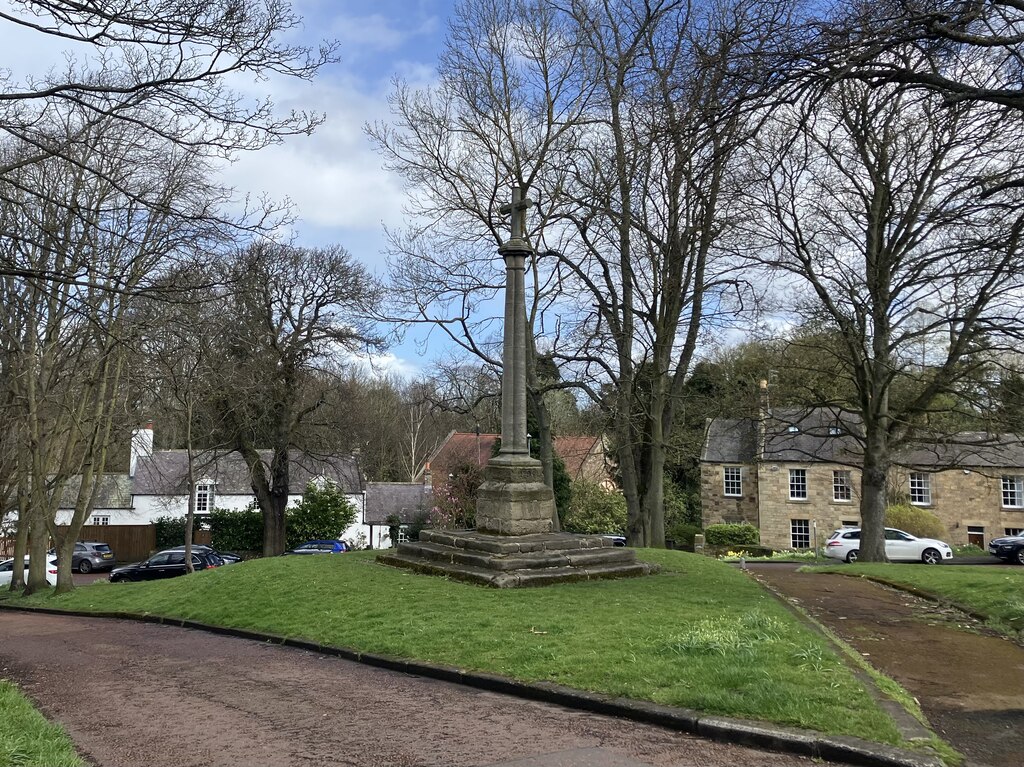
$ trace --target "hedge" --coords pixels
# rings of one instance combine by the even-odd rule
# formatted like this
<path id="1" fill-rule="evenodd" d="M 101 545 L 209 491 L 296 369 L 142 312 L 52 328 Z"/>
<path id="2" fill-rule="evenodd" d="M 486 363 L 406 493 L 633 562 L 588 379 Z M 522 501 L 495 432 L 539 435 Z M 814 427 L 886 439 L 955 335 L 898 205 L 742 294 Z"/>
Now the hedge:
<path id="1" fill-rule="evenodd" d="M 715 524 L 707 527 L 704 532 L 706 544 L 717 546 L 759 545 L 759 530 L 754 526 L 747 524 Z"/>

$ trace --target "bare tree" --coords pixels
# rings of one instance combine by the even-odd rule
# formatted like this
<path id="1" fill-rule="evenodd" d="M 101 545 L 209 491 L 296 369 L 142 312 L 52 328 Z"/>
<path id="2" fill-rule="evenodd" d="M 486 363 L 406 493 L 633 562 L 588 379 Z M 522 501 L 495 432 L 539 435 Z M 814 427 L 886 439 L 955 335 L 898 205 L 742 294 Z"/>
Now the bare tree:
<path id="1" fill-rule="evenodd" d="M 21 166 L 15 182 L 3 181 L 5 193 L 20 204 L 2 207 L 6 217 L 0 239 L 4 262 L 14 266 L 0 285 L 3 291 L 5 348 L 11 351 L 11 376 L 6 380 L 12 422 L 23 439 L 18 464 L 20 522 L 31 537 L 31 563 L 27 592 L 43 587 L 47 533 L 55 539 L 58 552 L 58 591 L 70 590 L 72 550 L 80 528 L 91 513 L 112 444 L 124 427 L 129 351 L 140 329 L 132 316 L 140 290 L 178 258 L 195 249 L 215 249 L 224 231 L 205 214 L 223 199 L 223 191 L 209 184 L 209 167 L 192 153 L 163 144 L 155 147 L 133 123 L 119 119 L 96 123 L 68 114 L 66 129 L 77 141 L 74 146 L 88 161 L 70 163 L 59 156 Z M 66 490 L 73 495 L 73 516 L 64 532 L 55 526 L 55 512 Z M 103 170 L 98 174 L 87 169 L 88 162 Z M 33 150 L 18 146 L 11 156 Z"/>
<path id="2" fill-rule="evenodd" d="M 119 121 L 139 134 L 142 144 L 173 146 L 205 159 L 230 158 L 239 151 L 258 149 L 292 134 L 312 132 L 323 116 L 299 111 L 278 117 L 269 98 L 250 98 L 229 88 L 230 79 L 239 75 L 310 78 L 335 55 L 333 42 L 315 49 L 283 41 L 302 22 L 286 0 L 259 0 L 255 2 L 179 0 L 128 0 L 119 3 L 48 0 L 14 0 L 0 14 L 0 23 L 26 41 L 59 40 L 71 48 L 66 68 L 15 79 L 10 70 L 0 71 L 0 133 L 21 147 L 17 155 L 0 158 L 0 201 L 5 205 L 61 205 L 67 201 L 58 194 L 43 198 L 38 188 L 22 183 L 25 166 L 58 157 L 79 170 L 93 186 L 111 186 L 141 207 L 156 203 L 152 196 L 122 181 L 90 143 L 100 127 Z M 257 205 L 256 216 L 228 218 L 213 206 L 201 214 L 247 232 L 263 231 L 277 224 Z M 25 272 L 30 266 L 0 257 L 0 273 L 58 281 L 80 281 L 82 275 L 48 271 Z M 180 217 L 186 229 L 194 212 L 165 199 L 153 215 Z M 126 289 L 112 274 L 109 289 Z"/>
<path id="3" fill-rule="evenodd" d="M 1024 320 L 1021 198 L 1003 183 L 1023 170 L 1016 149 L 1024 139 L 1019 126 L 990 105 L 944 104 L 932 94 L 899 86 L 873 87 L 847 80 L 813 103 L 813 113 L 777 111 L 773 131 L 763 131 L 761 149 L 769 153 L 763 182 L 753 203 L 766 209 L 753 249 L 757 260 L 775 269 L 788 299 L 784 316 L 801 318 L 820 329 L 818 336 L 806 334 L 800 344 L 815 347 L 803 360 L 841 378 L 854 398 L 815 402 L 845 413 L 861 449 L 855 461 L 862 466 L 862 560 L 885 561 L 884 536 L 887 480 L 892 466 L 915 440 L 934 437 L 933 415 L 965 396 L 1000 352 L 1018 344 Z"/>
<path id="4" fill-rule="evenodd" d="M 817 82 L 852 77 L 878 84 L 901 84 L 925 89 L 939 95 L 947 105 L 965 101 L 983 101 L 1019 110 L 1024 109 L 1024 95 L 1020 87 L 1020 73 L 1024 60 L 1024 5 L 1018 0 L 869 0 L 852 4 L 844 2 L 827 6 L 823 16 L 812 20 L 804 46 L 795 55 L 804 62 L 803 76 Z"/>
<path id="5" fill-rule="evenodd" d="M 267 244 L 252 246 L 236 254 L 226 266 L 226 276 L 220 282 L 231 287 L 222 297 L 220 385 L 211 404 L 221 426 L 215 441 L 238 451 L 248 466 L 253 490 L 264 517 L 264 555 L 277 555 L 285 549 L 285 513 L 290 489 L 289 450 L 297 447 L 298 428 L 324 404 L 325 389 L 307 373 L 327 369 L 343 354 L 377 349 L 382 343 L 370 319 L 372 307 L 380 301 L 379 288 L 370 275 L 341 247 L 309 249 Z M 260 456 L 260 448 L 271 449 L 269 465 Z"/>
<path id="6" fill-rule="evenodd" d="M 398 125 L 370 128 L 390 166 L 405 176 L 411 187 L 410 212 L 430 224 L 394 239 L 394 279 L 406 320 L 428 322 L 490 367 L 499 368 L 492 298 L 501 284 L 492 249 L 502 240 L 504 226 L 497 210 L 511 185 L 519 185 L 538 200 L 528 235 L 539 255 L 531 261 L 529 394 L 537 405 L 542 440 L 550 459 L 550 424 L 542 393 L 547 389 L 581 387 L 613 414 L 624 490 L 629 503 L 631 543 L 664 545 L 662 471 L 671 411 L 710 306 L 703 296 L 725 293 L 714 246 L 724 221 L 730 164 L 736 149 L 752 132 L 743 107 L 758 87 L 758 53 L 785 17 L 784 7 L 752 2 L 551 3 L 481 0 L 460 6 L 441 65 L 438 92 L 415 92 L 399 84 L 393 99 Z M 558 378 L 537 376 L 538 352 L 566 370 Z M 637 378 L 637 368 L 647 369 L 655 385 L 647 396 Z M 615 387 L 615 398 L 604 397 L 607 386 Z"/>

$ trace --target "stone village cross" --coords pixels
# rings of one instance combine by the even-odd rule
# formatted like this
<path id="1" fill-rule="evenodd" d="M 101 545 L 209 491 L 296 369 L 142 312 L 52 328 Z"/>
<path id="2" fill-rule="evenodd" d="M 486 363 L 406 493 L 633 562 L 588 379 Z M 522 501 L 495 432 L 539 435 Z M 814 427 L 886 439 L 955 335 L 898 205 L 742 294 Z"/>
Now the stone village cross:
<path id="1" fill-rule="evenodd" d="M 525 261 L 532 252 L 525 239 L 525 215 L 532 202 L 515 186 L 511 204 L 502 206 L 501 213 L 511 214 L 511 238 L 498 249 L 506 264 L 502 390 L 502 442 L 500 452 L 488 461 L 477 497 L 475 530 L 423 529 L 417 541 L 405 542 L 378 555 L 377 560 L 383 564 L 503 588 L 546 585 L 568 581 L 648 575 L 657 568 L 637 560 L 634 549 L 613 547 L 611 541 L 600 535 L 578 535 L 552 532 L 555 507 L 553 492 L 544 481 L 542 464 L 528 455 L 526 419 L 526 356 Z"/>

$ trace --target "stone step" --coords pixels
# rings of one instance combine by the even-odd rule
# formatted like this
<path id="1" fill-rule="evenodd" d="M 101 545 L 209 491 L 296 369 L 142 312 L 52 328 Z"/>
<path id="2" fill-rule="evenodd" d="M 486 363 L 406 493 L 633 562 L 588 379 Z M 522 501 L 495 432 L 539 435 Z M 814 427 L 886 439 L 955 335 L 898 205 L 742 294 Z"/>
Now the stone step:
<path id="1" fill-rule="evenodd" d="M 614 547 L 612 541 L 599 535 L 580 535 L 568 533 L 554 533 L 513 536 L 505 536 L 469 531 L 448 531 L 427 529 L 420 532 L 420 541 L 491 554 L 511 554 L 549 551 L 594 550 Z"/>
<path id="2" fill-rule="evenodd" d="M 610 548 L 558 551 L 546 551 L 501 555 L 490 554 L 421 541 L 400 544 L 397 552 L 406 557 L 418 557 L 438 562 L 448 562 L 497 571 L 567 567 L 594 567 L 619 564 L 630 564 L 636 561 L 635 550 L 623 548 Z"/>
<path id="3" fill-rule="evenodd" d="M 377 558 L 382 564 L 409 569 L 420 573 L 443 576 L 498 588 L 512 588 L 541 586 L 565 582 L 576 582 L 595 579 L 630 577 L 638 577 L 650 574 L 653 570 L 649 564 L 638 562 L 588 567 L 559 567 L 524 570 L 498 571 L 452 562 L 425 559 L 396 552 L 381 553 Z"/>

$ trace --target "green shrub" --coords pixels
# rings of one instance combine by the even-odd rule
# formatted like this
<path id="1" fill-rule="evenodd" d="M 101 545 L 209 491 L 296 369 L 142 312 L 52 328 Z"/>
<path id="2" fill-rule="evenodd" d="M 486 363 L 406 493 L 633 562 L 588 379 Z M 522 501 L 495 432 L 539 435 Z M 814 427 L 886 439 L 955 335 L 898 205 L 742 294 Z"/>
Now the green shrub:
<path id="1" fill-rule="evenodd" d="M 628 515 L 626 501 L 620 494 L 603 490 L 598 484 L 580 480 L 572 483 L 572 498 L 565 519 L 564 528 L 566 532 L 586 534 L 625 534 Z"/>
<path id="2" fill-rule="evenodd" d="M 707 527 L 704 532 L 706 544 L 716 546 L 739 546 L 748 544 L 753 545 L 759 544 L 759 530 L 754 526 L 747 524 L 715 524 Z"/>
<path id="3" fill-rule="evenodd" d="M 886 526 L 899 529 L 918 537 L 944 539 L 948 538 L 949 532 L 939 518 L 932 512 L 926 509 L 908 504 L 896 504 L 888 506 L 886 513 Z"/>
<path id="4" fill-rule="evenodd" d="M 254 501 L 246 509 L 238 510 L 213 509 L 210 516 L 211 536 L 211 546 L 222 551 L 245 552 L 260 552 L 263 548 L 263 516 Z"/>
<path id="5" fill-rule="evenodd" d="M 300 503 L 286 511 L 286 543 L 288 548 L 293 548 L 308 540 L 317 539 L 338 539 L 356 519 L 357 511 L 345 495 L 333 483 L 327 483 L 321 488 L 311 483 L 306 487 L 303 499 Z"/>
<path id="6" fill-rule="evenodd" d="M 677 548 L 690 550 L 692 551 L 694 543 L 694 537 L 701 532 L 701 526 L 684 522 L 677 522 L 666 529 L 666 540 L 672 540 Z"/>
<path id="7" fill-rule="evenodd" d="M 687 525 L 700 527 L 702 523 L 702 511 L 700 495 L 700 491 L 685 490 L 666 475 L 664 487 L 664 499 L 666 528 L 670 528 L 680 525 Z"/>
<path id="8" fill-rule="evenodd" d="M 155 545 L 158 550 L 170 548 L 183 545 L 185 541 L 185 533 L 186 517 L 161 516 L 155 520 Z"/>
<path id="9" fill-rule="evenodd" d="M 422 511 L 417 513 L 406 527 L 406 533 L 410 541 L 418 541 L 420 532 L 424 529 L 430 526 L 430 518 L 428 512 Z"/>

